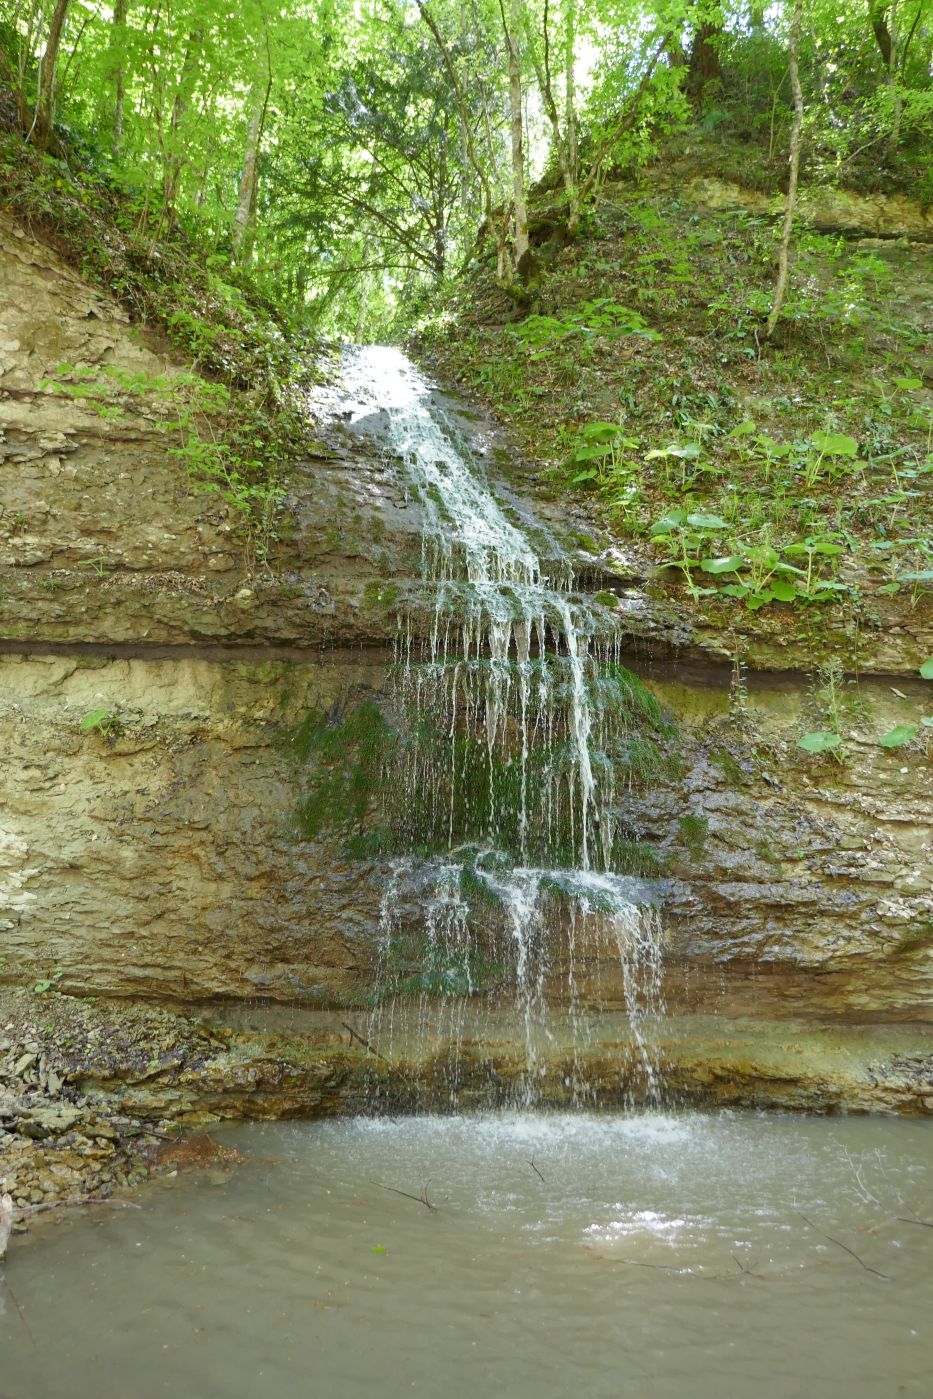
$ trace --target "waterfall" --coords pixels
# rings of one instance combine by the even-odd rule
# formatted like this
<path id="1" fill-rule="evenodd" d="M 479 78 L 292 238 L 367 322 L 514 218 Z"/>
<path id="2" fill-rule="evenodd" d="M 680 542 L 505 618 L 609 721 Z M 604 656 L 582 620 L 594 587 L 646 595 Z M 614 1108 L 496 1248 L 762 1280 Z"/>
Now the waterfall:
<path id="1" fill-rule="evenodd" d="M 511 1005 L 525 1049 L 516 1089 L 520 1102 L 534 1103 L 550 1046 L 554 1008 L 570 1028 L 566 1090 L 576 1101 L 591 1098 L 582 1053 L 598 1032 L 599 985 L 610 967 L 621 992 L 635 1050 L 638 1098 L 659 1101 L 660 1076 L 650 1028 L 662 1011 L 660 980 L 661 931 L 653 888 L 619 869 L 619 757 L 637 727 L 632 679 L 621 668 L 612 611 L 574 592 L 570 560 L 551 536 L 496 500 L 480 463 L 426 381 L 398 349 L 362 346 L 345 352 L 344 385 L 359 430 L 372 431 L 385 454 L 399 462 L 422 520 L 420 589 L 400 611 L 392 708 L 401 738 L 385 771 L 387 820 L 404 852 L 394 863 L 383 902 L 379 986 L 370 1034 L 390 1050 L 412 1029 L 410 1014 L 401 1030 L 398 1007 L 417 1005 L 417 1034 L 451 1044 L 446 1070 L 454 1102 L 466 1024 L 473 1040 L 477 1008 Z"/>

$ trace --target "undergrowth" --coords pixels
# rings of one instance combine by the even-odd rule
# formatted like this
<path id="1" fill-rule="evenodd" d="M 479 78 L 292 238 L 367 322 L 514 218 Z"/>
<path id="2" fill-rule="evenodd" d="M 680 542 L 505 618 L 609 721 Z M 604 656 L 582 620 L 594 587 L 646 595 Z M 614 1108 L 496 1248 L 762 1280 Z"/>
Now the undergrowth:
<path id="1" fill-rule="evenodd" d="M 511 425 L 519 446 L 554 494 L 583 497 L 609 534 L 633 539 L 655 563 L 657 582 L 726 620 L 736 610 L 774 609 L 801 638 L 871 608 L 872 598 L 899 595 L 909 611 L 928 604 L 933 580 L 933 426 L 920 298 L 909 282 L 921 264 L 898 244 L 869 246 L 804 229 L 798 235 L 791 293 L 775 347 L 761 340 L 772 289 L 776 220 L 737 211 L 709 212 L 645 184 L 609 186 L 578 241 L 557 251 L 535 304 L 516 313 L 475 264 L 458 294 L 419 328 L 418 344 L 446 376 L 479 395 Z"/>

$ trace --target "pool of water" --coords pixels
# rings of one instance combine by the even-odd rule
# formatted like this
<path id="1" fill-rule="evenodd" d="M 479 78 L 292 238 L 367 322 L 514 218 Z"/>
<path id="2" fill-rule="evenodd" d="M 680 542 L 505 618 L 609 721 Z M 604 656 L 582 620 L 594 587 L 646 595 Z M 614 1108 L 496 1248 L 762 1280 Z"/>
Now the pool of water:
<path id="1" fill-rule="evenodd" d="M 100 1207 L 13 1241 L 0 1291 L 0 1398 L 5 1399 L 266 1399 L 429 1396 L 433 1399 L 564 1399 L 785 1399 L 876 1399 L 929 1395 L 933 1360 L 933 1229 L 915 1221 L 933 1219 L 933 1124 L 898 1120 L 795 1117 L 747 1113 L 622 1116 L 507 1114 L 253 1125 L 214 1134 L 244 1154 L 243 1163 L 161 1182 L 140 1195 L 137 1208 Z"/>

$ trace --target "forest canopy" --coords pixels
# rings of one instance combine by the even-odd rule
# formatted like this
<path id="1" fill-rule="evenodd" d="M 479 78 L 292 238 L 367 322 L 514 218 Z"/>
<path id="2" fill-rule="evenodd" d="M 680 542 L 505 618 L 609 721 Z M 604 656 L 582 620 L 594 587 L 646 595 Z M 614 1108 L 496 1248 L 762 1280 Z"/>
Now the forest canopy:
<path id="1" fill-rule="evenodd" d="M 719 143 L 748 181 L 778 193 L 797 180 L 867 189 L 907 189 L 926 204 L 933 198 L 933 0 L 780 0 L 774 4 L 668 0 L 418 0 L 408 3 L 280 0 L 0 0 L 0 81 L 5 89 L 2 118 L 50 161 L 78 158 L 100 179 L 120 189 L 142 227 L 160 234 L 183 226 L 205 254 L 249 265 L 261 288 L 311 326 L 361 336 L 411 321 L 472 258 L 488 259 L 502 287 L 520 290 L 538 278 L 540 230 L 573 240 L 604 181 L 645 168 L 665 142 Z"/>

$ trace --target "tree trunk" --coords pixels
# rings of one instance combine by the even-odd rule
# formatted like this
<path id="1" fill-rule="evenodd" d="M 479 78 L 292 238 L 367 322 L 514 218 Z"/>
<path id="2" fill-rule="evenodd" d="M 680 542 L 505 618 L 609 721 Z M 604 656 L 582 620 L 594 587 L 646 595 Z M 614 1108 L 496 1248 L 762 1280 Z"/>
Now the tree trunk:
<path id="1" fill-rule="evenodd" d="M 233 248 L 237 259 L 245 263 L 249 261 L 252 241 L 251 236 L 257 186 L 259 153 L 265 116 L 271 84 L 271 73 L 261 79 L 257 74 L 251 93 L 243 161 L 237 205 L 233 221 L 232 238 Z"/>
<path id="2" fill-rule="evenodd" d="M 721 27 L 714 23 L 703 23 L 696 29 L 691 48 L 687 81 L 687 89 L 691 99 L 700 106 L 711 85 L 718 84 L 721 78 L 718 50 L 714 41 L 721 35 Z"/>
<path id="3" fill-rule="evenodd" d="M 125 77 L 122 56 L 125 47 L 128 0 L 115 0 L 113 12 L 112 43 L 116 56 L 116 66 L 114 72 L 114 97 L 113 142 L 115 151 L 119 151 L 123 137 L 125 97 Z"/>
<path id="4" fill-rule="evenodd" d="M 573 182 L 577 184 L 579 177 L 579 163 L 575 98 L 575 78 L 574 39 L 571 31 L 568 41 L 565 84 L 566 90 L 566 114 L 565 121 L 567 136 L 568 161 Z"/>
<path id="5" fill-rule="evenodd" d="M 456 98 L 469 159 L 477 176 L 482 191 L 485 225 L 495 235 L 497 250 L 497 270 L 500 283 L 510 285 L 512 273 L 504 240 L 496 223 L 489 172 L 484 167 L 477 154 L 471 123 L 471 110 L 448 48 L 433 15 L 424 0 L 416 0 L 419 11 L 435 40 Z M 491 140 L 485 91 L 480 85 L 484 115 Z M 490 157 L 490 170 L 494 170 L 494 151 Z"/>
<path id="6" fill-rule="evenodd" d="M 54 115 L 54 101 L 57 60 L 65 17 L 71 0 L 56 0 L 45 50 L 41 61 L 38 97 L 33 128 L 33 140 L 42 151 L 47 149 L 51 138 Z"/>
<path id="7" fill-rule="evenodd" d="M 640 103 L 662 54 L 667 50 L 671 36 L 669 32 L 664 35 L 651 55 L 637 87 L 629 98 L 618 121 L 610 129 L 593 155 L 587 175 L 579 185 L 575 206 L 568 224 L 568 231 L 571 237 L 575 236 L 578 228 L 580 213 L 586 199 L 599 180 L 603 165 L 613 148 L 621 137 L 637 120 Z"/>
<path id="8" fill-rule="evenodd" d="M 789 66 L 794 105 L 794 118 L 791 131 L 789 161 L 789 182 L 786 209 L 779 254 L 778 270 L 773 304 L 767 323 L 766 338 L 771 339 L 779 319 L 789 280 L 789 259 L 797 192 L 804 111 L 798 64 L 799 42 L 802 13 L 802 0 L 796 0 L 789 39 Z"/>
<path id="9" fill-rule="evenodd" d="M 163 186 L 163 196 L 164 212 L 168 215 L 169 227 L 174 223 L 174 214 L 181 173 L 185 163 L 180 147 L 179 130 L 197 81 L 198 69 L 198 58 L 203 36 L 202 30 L 191 31 L 172 106 L 169 149 L 164 153 Z"/>
<path id="10" fill-rule="evenodd" d="M 521 29 L 523 0 L 511 0 L 509 21 L 505 15 L 503 0 L 499 2 L 508 53 L 509 89 L 514 219 L 514 242 L 517 271 L 524 282 L 530 279 L 533 269 L 533 261 L 529 244 L 523 146 L 524 128 L 520 63 L 518 47 L 518 35 Z"/>
<path id="11" fill-rule="evenodd" d="M 869 0 L 869 13 L 872 30 L 882 57 L 886 73 L 890 75 L 892 69 L 894 53 L 892 37 L 888 23 L 888 14 L 891 6 L 889 0 Z"/>

